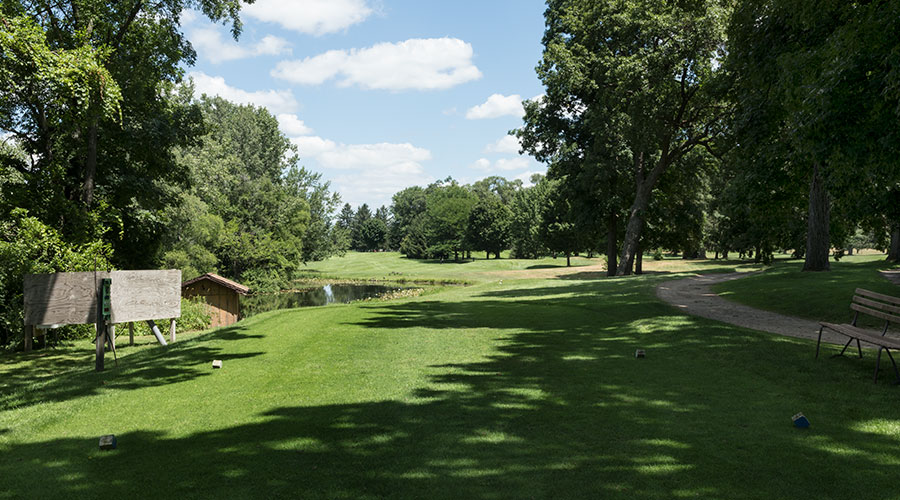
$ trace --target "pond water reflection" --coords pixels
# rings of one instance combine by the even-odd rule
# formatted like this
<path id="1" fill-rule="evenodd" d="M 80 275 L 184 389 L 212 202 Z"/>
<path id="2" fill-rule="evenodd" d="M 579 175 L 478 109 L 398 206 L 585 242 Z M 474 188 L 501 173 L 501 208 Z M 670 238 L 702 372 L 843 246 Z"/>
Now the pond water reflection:
<path id="1" fill-rule="evenodd" d="M 347 303 L 368 298 L 376 297 L 391 292 L 403 289 L 397 286 L 358 284 L 330 284 L 322 287 L 294 292 L 246 296 L 241 298 L 241 317 L 246 318 L 263 312 L 280 309 L 328 305 L 334 303 Z"/>

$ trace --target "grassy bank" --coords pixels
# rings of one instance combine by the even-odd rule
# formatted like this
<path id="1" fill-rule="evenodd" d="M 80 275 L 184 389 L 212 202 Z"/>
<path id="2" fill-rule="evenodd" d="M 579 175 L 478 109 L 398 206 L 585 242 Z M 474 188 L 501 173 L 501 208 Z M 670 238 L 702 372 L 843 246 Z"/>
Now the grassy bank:
<path id="1" fill-rule="evenodd" d="M 492 274 L 474 276 L 480 283 L 413 299 L 271 312 L 164 348 L 146 348 L 120 360 L 120 367 L 96 374 L 89 363 L 56 376 L 29 380 L 29 370 L 40 370 L 41 358 L 0 357 L 5 382 L 0 400 L 0 498 L 96 497 L 359 498 L 882 498 L 896 496 L 896 470 L 900 460 L 900 421 L 896 414 L 897 386 L 870 383 L 871 360 L 812 360 L 809 342 L 748 331 L 683 315 L 655 299 L 654 285 L 678 275 L 660 271 L 643 277 L 604 279 L 579 273 L 537 278 L 498 279 Z M 97 451 L 98 436 L 116 433 L 120 448 L 111 452 Z M 802 410 L 813 423 L 808 431 L 794 429 L 789 417 Z M 724 263 L 697 263 L 698 269 L 734 270 Z M 213 358 L 225 361 L 221 371 L 209 367 Z M 635 348 L 647 349 L 647 358 L 634 359 Z M 15 376 L 5 367 L 17 362 Z"/>
<path id="2" fill-rule="evenodd" d="M 878 271 L 895 267 L 884 260 L 884 255 L 845 256 L 841 261 L 831 263 L 831 272 L 803 272 L 801 260 L 779 261 L 764 273 L 714 285 L 713 290 L 725 298 L 753 307 L 808 319 L 842 323 L 850 320 L 852 315 L 849 305 L 856 288 L 862 288 L 894 296 L 900 296 L 900 287 L 887 281 Z"/>

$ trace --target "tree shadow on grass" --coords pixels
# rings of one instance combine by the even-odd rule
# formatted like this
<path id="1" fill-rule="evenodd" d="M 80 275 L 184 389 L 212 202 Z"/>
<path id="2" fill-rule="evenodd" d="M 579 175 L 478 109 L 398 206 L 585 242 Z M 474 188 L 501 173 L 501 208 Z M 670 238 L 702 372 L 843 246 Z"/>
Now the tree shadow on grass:
<path id="1" fill-rule="evenodd" d="M 261 335 L 249 334 L 243 325 L 213 331 L 205 335 L 132 354 L 116 361 L 111 352 L 107 352 L 105 358 L 105 372 L 95 372 L 93 352 L 75 355 L 63 352 L 47 352 L 32 357 L 37 358 L 34 363 L 22 363 L 20 367 L 4 371 L 3 387 L 0 393 L 0 411 L 41 403 L 61 401 L 94 394 L 104 389 L 135 389 L 181 382 L 209 375 L 209 365 L 213 359 L 226 360 L 259 356 L 262 352 L 231 354 L 224 353 L 222 348 L 210 346 L 200 340 L 218 339 L 231 342 L 258 339 Z"/>
<path id="2" fill-rule="evenodd" d="M 310 406 L 285 404 L 257 409 L 250 417 L 235 415 L 235 425 L 190 433 L 129 432 L 118 435 L 119 450 L 99 453 L 95 437 L 0 444 L 0 496 L 180 497 L 429 498 L 801 498 L 873 498 L 894 495 L 900 438 L 890 430 L 896 416 L 892 387 L 865 385 L 810 359 L 807 342 L 772 337 L 680 315 L 653 300 L 645 284 L 624 280 L 484 293 L 461 302 L 429 301 L 367 305 L 364 318 L 346 322 L 366 327 L 372 335 L 418 335 L 426 328 L 448 332 L 496 328 L 496 349 L 475 360 L 428 365 L 427 380 L 412 387 L 404 400 L 374 400 Z M 808 432 L 792 428 L 789 417 L 800 408 L 814 421 Z M 165 468 L 156 480 L 148 480 L 147 466 Z M 635 346 L 647 347 L 647 358 L 634 359 Z"/>
<path id="3" fill-rule="evenodd" d="M 96 438 L 63 438 L 37 443 L 0 444 L 0 482 L 11 494 L 36 497 L 77 496 L 120 498 L 137 494 L 148 498 L 185 496 L 343 498 L 672 498 L 879 497 L 894 489 L 895 462 L 900 456 L 897 438 L 873 433 L 854 425 L 877 417 L 879 412 L 861 405 L 852 419 L 830 423 L 822 417 L 813 433 L 793 430 L 780 395 L 761 374 L 761 389 L 744 391 L 739 398 L 722 398 L 726 385 L 707 381 L 698 387 L 692 383 L 712 374 L 701 368 L 693 375 L 669 378 L 648 358 L 640 361 L 619 356 L 618 341 L 583 335 L 560 337 L 533 333 L 513 336 L 496 355 L 479 362 L 435 366 L 429 386 L 416 389 L 413 401 L 377 401 L 315 406 L 283 406 L 261 410 L 251 422 L 182 436 L 151 432 L 132 432 L 118 435 L 118 451 L 98 452 Z M 147 480 L 147 466 L 164 467 L 158 480 Z M 665 360 L 664 348 L 652 356 Z"/>

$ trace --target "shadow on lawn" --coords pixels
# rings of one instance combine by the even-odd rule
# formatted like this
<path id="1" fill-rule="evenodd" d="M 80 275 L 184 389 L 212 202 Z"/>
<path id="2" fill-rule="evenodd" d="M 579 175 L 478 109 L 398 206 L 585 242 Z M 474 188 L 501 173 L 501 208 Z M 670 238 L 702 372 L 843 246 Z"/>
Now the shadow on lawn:
<path id="1" fill-rule="evenodd" d="M 372 335 L 405 335 L 408 328 L 456 329 L 499 328 L 497 350 L 479 361 L 433 365 L 428 383 L 415 389 L 412 401 L 378 401 L 316 406 L 284 406 L 261 411 L 259 421 L 183 436 L 136 432 L 119 435 L 117 452 L 97 453 L 95 440 L 69 439 L 0 446 L 0 475 L 11 491 L 35 495 L 122 497 L 139 491 L 143 497 L 182 496 L 357 498 L 723 498 L 873 497 L 895 486 L 896 462 L 900 457 L 897 437 L 872 433 L 850 424 L 879 418 L 886 407 L 866 393 L 840 401 L 853 409 L 852 419 L 817 420 L 809 433 L 792 429 L 789 418 L 799 404 L 815 409 L 816 391 L 811 401 L 797 400 L 793 392 L 820 383 L 841 385 L 843 378 L 811 362 L 793 372 L 782 367 L 785 355 L 760 356 L 775 345 L 790 356 L 807 352 L 808 343 L 770 338 L 681 316 L 651 299 L 645 281 L 599 282 L 486 293 L 463 302 L 419 301 L 364 306 L 370 313 L 357 323 L 372 329 Z M 14 484 L 22 467 L 39 470 L 39 484 Z M 146 469 L 151 463 L 166 470 L 156 481 L 148 481 Z M 647 349 L 648 358 L 638 360 L 631 356 L 636 345 Z M 878 385 L 879 396 L 897 395 Z M 53 461 L 38 460 L 53 449 Z"/>
<path id="2" fill-rule="evenodd" d="M 112 352 L 107 352 L 105 358 L 105 372 L 94 372 L 94 351 L 74 356 L 69 352 L 42 351 L 28 356 L 40 359 L 39 363 L 23 363 L 22 367 L 5 371 L 3 375 L 3 387 L 0 391 L 0 411 L 41 403 L 61 401 L 93 394 L 104 388 L 131 389 L 175 383 L 209 375 L 208 365 L 214 358 L 223 360 L 252 357 L 263 353 L 224 354 L 220 348 L 209 347 L 196 340 L 214 338 L 222 340 L 237 341 L 261 338 L 261 335 L 249 335 L 241 325 L 211 332 L 206 335 L 133 354 L 119 359 L 117 367 Z M 21 362 L 20 358 L 8 361 Z M 192 367 L 185 371 L 184 366 Z"/>

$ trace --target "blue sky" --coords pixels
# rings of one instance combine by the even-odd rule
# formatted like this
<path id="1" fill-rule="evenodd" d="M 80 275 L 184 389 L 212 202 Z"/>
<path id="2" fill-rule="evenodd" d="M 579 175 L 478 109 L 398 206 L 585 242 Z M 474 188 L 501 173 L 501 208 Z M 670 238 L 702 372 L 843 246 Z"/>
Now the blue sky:
<path id="1" fill-rule="evenodd" d="M 282 130 L 298 146 L 302 165 L 323 175 L 346 202 L 373 206 L 388 205 L 392 194 L 410 185 L 423 185 L 450 176 L 466 184 L 490 175 L 527 179 L 546 167 L 517 152 L 517 144 L 506 132 L 521 125 L 521 100 L 537 97 L 544 91 L 533 70 L 541 57 L 544 2 L 534 0 L 433 1 L 365 0 L 258 0 L 243 11 L 244 32 L 234 43 L 227 28 L 187 11 L 181 25 L 198 54 L 196 65 L 187 70 L 200 94 L 219 95 L 233 101 L 264 106 L 279 118 Z"/>

